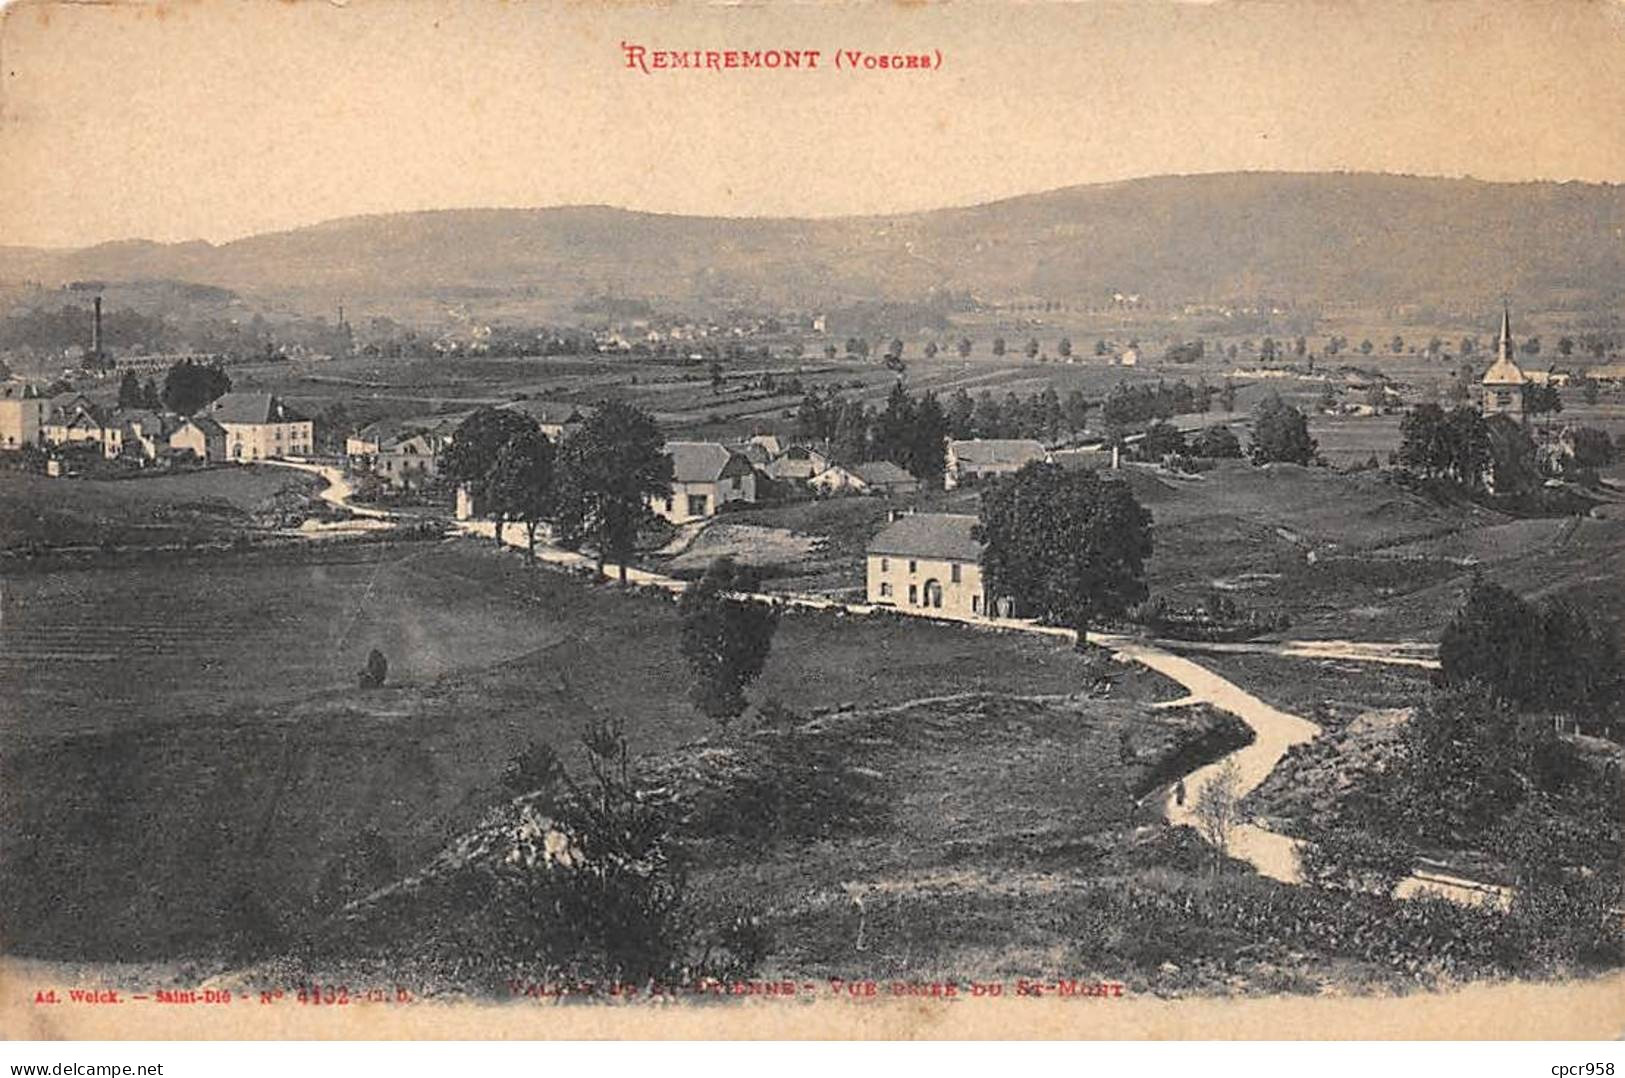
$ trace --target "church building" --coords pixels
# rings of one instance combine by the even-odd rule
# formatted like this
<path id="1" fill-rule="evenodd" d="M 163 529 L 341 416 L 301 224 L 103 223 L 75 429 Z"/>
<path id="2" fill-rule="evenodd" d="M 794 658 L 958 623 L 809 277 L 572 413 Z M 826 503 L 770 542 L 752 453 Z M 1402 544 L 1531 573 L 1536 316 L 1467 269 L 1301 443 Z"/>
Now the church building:
<path id="1" fill-rule="evenodd" d="M 1525 390 L 1530 380 L 1514 361 L 1509 309 L 1504 307 L 1502 324 L 1497 346 L 1496 360 L 1486 372 L 1482 380 L 1483 394 L 1483 415 L 1504 414 L 1521 421 L 1525 416 Z"/>

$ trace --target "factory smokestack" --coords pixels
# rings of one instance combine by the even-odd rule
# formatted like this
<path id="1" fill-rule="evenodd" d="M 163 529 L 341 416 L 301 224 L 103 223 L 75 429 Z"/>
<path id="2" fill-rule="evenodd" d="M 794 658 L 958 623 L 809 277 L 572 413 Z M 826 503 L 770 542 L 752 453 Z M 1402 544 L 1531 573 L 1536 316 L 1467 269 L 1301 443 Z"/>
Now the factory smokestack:
<path id="1" fill-rule="evenodd" d="M 97 366 L 100 366 L 103 354 L 102 317 L 102 299 L 99 295 L 93 298 L 93 324 L 91 352 Z"/>

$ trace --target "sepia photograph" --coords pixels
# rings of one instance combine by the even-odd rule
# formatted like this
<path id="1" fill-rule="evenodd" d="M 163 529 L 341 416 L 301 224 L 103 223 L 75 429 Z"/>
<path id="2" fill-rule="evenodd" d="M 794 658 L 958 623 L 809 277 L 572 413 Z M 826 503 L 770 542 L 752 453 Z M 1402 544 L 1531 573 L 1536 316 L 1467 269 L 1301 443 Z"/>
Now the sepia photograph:
<path id="1" fill-rule="evenodd" d="M 0 1023 L 7 1039 L 1618 1039 L 1625 1023 L 1625 9 L 1615 0 L 576 4 L 487 0 L 18 0 L 0 11 Z"/>

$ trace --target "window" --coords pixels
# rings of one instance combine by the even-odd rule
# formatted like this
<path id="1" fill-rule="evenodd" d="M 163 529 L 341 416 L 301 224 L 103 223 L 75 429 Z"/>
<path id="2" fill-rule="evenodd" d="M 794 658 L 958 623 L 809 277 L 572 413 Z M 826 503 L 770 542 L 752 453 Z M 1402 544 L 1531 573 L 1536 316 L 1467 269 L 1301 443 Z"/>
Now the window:
<path id="1" fill-rule="evenodd" d="M 741 478 L 737 476 L 731 477 L 731 489 L 736 491 L 741 489 Z"/>
<path id="2" fill-rule="evenodd" d="M 908 572 L 911 574 L 918 572 L 918 561 L 910 559 L 908 563 Z"/>
<path id="3" fill-rule="evenodd" d="M 890 598 L 893 594 L 893 586 L 888 582 L 881 582 L 879 589 L 879 595 L 884 598 Z"/>
<path id="4" fill-rule="evenodd" d="M 918 605 L 918 586 L 914 584 L 909 584 L 909 605 Z"/>
<path id="5" fill-rule="evenodd" d="M 890 562 L 888 557 L 882 557 L 880 567 L 882 572 L 890 572 Z"/>
<path id="6" fill-rule="evenodd" d="M 666 512 L 673 512 L 674 500 L 671 496 L 664 499 L 664 507 Z"/>
<path id="7" fill-rule="evenodd" d="M 981 595 L 973 595 L 971 604 L 972 612 L 977 614 L 981 613 Z"/>
<path id="8" fill-rule="evenodd" d="M 687 497 L 688 505 L 688 516 L 708 516 L 709 506 L 708 496 L 703 494 L 692 494 Z"/>
<path id="9" fill-rule="evenodd" d="M 954 562 L 951 566 L 951 581 L 956 584 L 961 582 L 961 565 Z"/>

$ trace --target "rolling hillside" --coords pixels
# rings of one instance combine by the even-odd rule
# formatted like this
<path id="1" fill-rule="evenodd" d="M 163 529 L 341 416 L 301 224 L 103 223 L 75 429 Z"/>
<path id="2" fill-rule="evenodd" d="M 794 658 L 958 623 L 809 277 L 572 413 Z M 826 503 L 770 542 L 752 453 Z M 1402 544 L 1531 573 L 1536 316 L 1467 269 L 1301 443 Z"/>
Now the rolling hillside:
<path id="1" fill-rule="evenodd" d="M 1625 186 L 1570 183 L 1505 184 L 1382 175 L 1244 173 L 1170 177 L 1077 187 L 983 205 L 899 216 L 816 220 L 682 217 L 591 207 L 428 211 L 348 218 L 223 244 L 122 241 L 69 252 L 0 247 L 0 282 L 171 278 L 325 308 L 336 297 L 377 305 L 470 302 L 563 311 L 584 297 L 606 294 L 647 300 L 658 306 L 743 303 L 808 308 L 861 300 L 920 300 L 939 293 L 969 293 L 987 302 L 1038 299 L 1096 307 L 1114 290 L 1141 294 L 1155 305 L 1261 300 L 1290 305 L 1431 306 L 1446 310 L 1480 310 L 1510 293 L 1526 308 L 1597 310 L 1625 306 Z"/>

